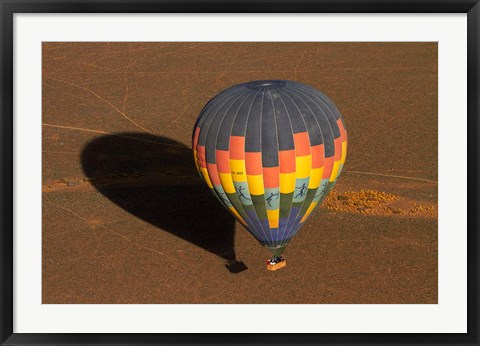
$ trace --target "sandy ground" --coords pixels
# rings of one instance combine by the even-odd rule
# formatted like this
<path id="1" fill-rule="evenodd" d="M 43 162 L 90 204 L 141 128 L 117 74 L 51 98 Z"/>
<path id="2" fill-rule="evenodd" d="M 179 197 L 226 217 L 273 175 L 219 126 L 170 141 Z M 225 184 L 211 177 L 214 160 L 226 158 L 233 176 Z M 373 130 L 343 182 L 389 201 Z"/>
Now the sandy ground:
<path id="1" fill-rule="evenodd" d="M 42 265 L 43 303 L 437 303 L 437 44 L 430 43 L 44 43 L 43 48 L 43 260 Z M 265 261 L 270 255 L 214 200 L 195 172 L 189 141 L 194 121 L 204 104 L 219 91 L 233 84 L 256 79 L 292 79 L 317 87 L 333 99 L 344 116 L 349 133 L 349 150 L 346 165 L 332 196 L 311 217 L 286 250 L 287 267 L 275 272 L 266 271 Z M 242 262 L 246 269 L 241 264 L 227 265 L 234 259 Z"/>

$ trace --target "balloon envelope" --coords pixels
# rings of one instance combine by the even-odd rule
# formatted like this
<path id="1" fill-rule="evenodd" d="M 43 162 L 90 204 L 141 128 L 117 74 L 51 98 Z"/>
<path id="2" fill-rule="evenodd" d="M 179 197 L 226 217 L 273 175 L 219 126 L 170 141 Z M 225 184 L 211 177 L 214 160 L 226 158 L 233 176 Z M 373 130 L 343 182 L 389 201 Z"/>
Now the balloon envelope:
<path id="1" fill-rule="evenodd" d="M 289 241 L 296 233 L 317 205 L 321 203 L 336 182 L 345 162 L 347 147 L 347 133 L 343 119 L 334 103 L 323 93 L 307 85 L 298 82 L 277 80 L 266 80 L 244 83 L 228 88 L 210 100 L 202 110 L 194 127 L 192 144 L 195 162 L 201 177 L 219 200 L 246 228 L 260 243 L 271 250 L 274 255 L 280 255 Z"/>

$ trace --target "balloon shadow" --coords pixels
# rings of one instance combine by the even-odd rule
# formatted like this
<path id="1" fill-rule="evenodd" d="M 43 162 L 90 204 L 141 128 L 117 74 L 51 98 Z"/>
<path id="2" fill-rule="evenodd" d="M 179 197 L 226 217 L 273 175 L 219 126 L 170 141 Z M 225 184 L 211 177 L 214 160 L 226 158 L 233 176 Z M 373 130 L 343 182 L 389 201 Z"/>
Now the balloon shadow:
<path id="1" fill-rule="evenodd" d="M 141 133 L 119 133 L 95 138 L 83 148 L 81 159 L 82 166 L 86 176 L 98 191 L 125 210 L 157 227 L 210 252 L 228 261 L 226 266 L 233 274 L 247 269 L 243 262 L 237 261 L 234 249 L 234 234 L 235 220 L 219 203 L 199 177 L 194 163 L 191 149 L 180 143 L 167 138 Z"/>

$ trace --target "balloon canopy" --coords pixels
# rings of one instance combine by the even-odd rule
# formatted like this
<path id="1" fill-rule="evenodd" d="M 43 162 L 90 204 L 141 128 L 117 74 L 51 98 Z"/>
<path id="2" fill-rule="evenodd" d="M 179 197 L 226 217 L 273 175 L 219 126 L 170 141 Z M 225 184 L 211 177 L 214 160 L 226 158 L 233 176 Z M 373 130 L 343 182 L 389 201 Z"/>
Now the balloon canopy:
<path id="1" fill-rule="evenodd" d="M 201 177 L 218 199 L 257 240 L 271 251 L 274 256 L 280 256 L 288 243 L 311 214 L 315 207 L 322 202 L 336 182 L 345 162 L 347 147 L 347 134 L 344 121 L 336 106 L 326 95 L 310 86 L 298 82 L 282 80 L 259 80 L 236 85 L 223 91 L 209 101 L 202 110 L 195 124 L 192 143 L 195 162 Z"/>

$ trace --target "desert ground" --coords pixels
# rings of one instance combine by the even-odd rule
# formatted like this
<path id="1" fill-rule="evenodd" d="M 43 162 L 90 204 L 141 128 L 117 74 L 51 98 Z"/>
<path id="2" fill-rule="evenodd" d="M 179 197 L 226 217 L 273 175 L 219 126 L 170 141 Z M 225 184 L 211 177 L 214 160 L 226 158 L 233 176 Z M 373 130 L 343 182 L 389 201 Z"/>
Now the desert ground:
<path id="1" fill-rule="evenodd" d="M 404 303 L 437 304 L 437 43 L 51 43 L 47 42 L 43 44 L 42 187 L 42 300 L 44 304 L 121 303 L 304 303 L 337 304 Z M 214 198 L 200 179 L 194 165 L 191 149 L 191 138 L 194 122 L 205 103 L 223 89 L 234 84 L 257 79 L 288 79 L 306 83 L 326 93 L 337 105 L 345 120 L 349 138 L 348 154 L 344 170 L 334 190 L 290 243 L 285 253 L 288 265 L 275 272 L 267 271 L 265 264 L 270 255 Z"/>

